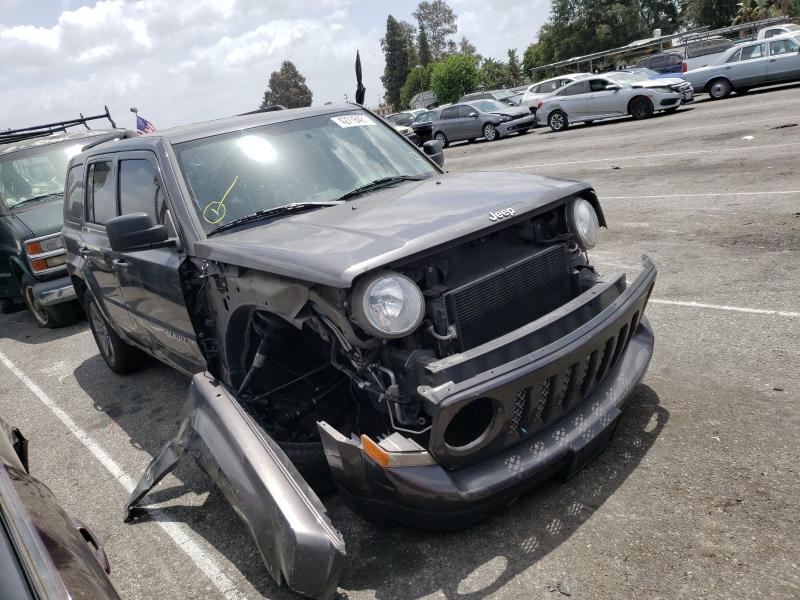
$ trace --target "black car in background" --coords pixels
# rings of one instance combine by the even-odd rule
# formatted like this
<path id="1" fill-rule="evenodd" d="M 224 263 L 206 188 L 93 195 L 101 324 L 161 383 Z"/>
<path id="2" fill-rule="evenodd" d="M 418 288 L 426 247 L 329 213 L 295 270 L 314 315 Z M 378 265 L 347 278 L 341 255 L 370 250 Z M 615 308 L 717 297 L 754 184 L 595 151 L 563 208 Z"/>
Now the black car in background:
<path id="1" fill-rule="evenodd" d="M 421 145 L 425 142 L 431 140 L 432 138 L 431 124 L 437 112 L 436 110 L 426 110 L 415 117 L 410 126 L 418 137 L 418 144 Z"/>
<path id="2" fill-rule="evenodd" d="M 0 417 L 0 598 L 7 600 L 39 599 L 54 600 L 119 600 L 118 595 L 108 577 L 110 569 L 107 557 L 100 543 L 88 527 L 64 511 L 49 488 L 30 474 L 28 464 L 28 442 L 17 429 L 10 426 Z"/>
<path id="3" fill-rule="evenodd" d="M 61 235 L 63 220 L 64 178 L 69 159 L 93 141 L 109 139 L 118 134 L 112 130 L 85 130 L 67 132 L 68 127 L 88 127 L 87 122 L 98 119 L 108 119 L 115 128 L 106 107 L 106 114 L 10 131 L 0 132 L 0 309 L 10 311 L 23 300 L 41 327 L 55 328 L 74 322 L 81 313 L 65 266 L 66 256 Z"/>
<path id="4" fill-rule="evenodd" d="M 598 197 L 588 184 L 508 172 L 444 172 L 441 144 L 430 140 L 419 150 L 379 117 L 355 104 L 280 111 L 219 120 L 102 144 L 75 156 L 68 165 L 68 187 L 86 191 L 69 195 L 63 208 L 68 270 L 103 359 L 115 373 L 131 372 L 149 354 L 193 377 L 179 430 L 149 465 L 125 508 L 136 519 L 142 499 L 184 457 L 190 457 L 213 479 L 252 533 L 268 572 L 297 592 L 327 600 L 334 597 L 345 554 L 344 542 L 315 491 L 338 489 L 345 502 L 368 519 L 396 521 L 417 528 L 452 529 L 469 525 L 493 508 L 504 506 L 553 475 L 572 476 L 607 446 L 632 390 L 643 377 L 653 352 L 653 334 L 644 313 L 657 273 L 649 259 L 629 281 L 624 272 L 596 273 L 588 257 L 605 222 Z"/>

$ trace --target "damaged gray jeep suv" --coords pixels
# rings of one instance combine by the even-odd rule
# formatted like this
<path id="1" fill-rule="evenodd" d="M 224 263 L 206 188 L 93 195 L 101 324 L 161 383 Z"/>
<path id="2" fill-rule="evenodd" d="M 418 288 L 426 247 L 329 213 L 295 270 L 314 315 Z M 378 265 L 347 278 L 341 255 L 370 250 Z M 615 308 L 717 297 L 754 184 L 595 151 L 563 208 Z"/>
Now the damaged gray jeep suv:
<path id="1" fill-rule="evenodd" d="M 494 507 L 505 505 L 547 477 L 572 475 L 608 445 L 627 398 L 645 373 L 653 351 L 653 334 L 643 313 L 657 274 L 649 259 L 631 282 L 623 273 L 597 274 L 587 257 L 606 221 L 593 189 L 586 184 L 511 173 L 445 173 L 439 142 L 427 142 L 420 151 L 381 120 L 359 106 L 345 105 L 248 115 L 101 144 L 73 158 L 68 169 L 77 190 L 64 207 L 68 270 L 104 360 L 118 374 L 137 368 L 147 353 L 193 377 L 179 431 L 151 463 L 125 509 L 133 519 L 143 497 L 186 455 L 212 478 L 249 527 L 271 576 L 314 598 L 333 598 L 346 549 L 315 491 L 338 489 L 348 504 L 368 519 L 389 520 L 420 528 L 448 529 L 466 526 Z"/>

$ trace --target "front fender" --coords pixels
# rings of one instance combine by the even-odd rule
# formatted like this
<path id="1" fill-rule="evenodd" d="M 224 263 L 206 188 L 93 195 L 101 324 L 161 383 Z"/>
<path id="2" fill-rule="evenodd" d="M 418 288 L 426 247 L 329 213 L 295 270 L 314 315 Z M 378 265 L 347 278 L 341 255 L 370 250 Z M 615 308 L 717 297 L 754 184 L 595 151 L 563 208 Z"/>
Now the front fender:
<path id="1" fill-rule="evenodd" d="M 267 570 L 278 583 L 285 580 L 289 588 L 310 597 L 325 600 L 334 598 L 345 552 L 344 542 L 340 534 L 332 525 L 321 502 L 274 440 L 246 413 L 231 391 L 204 372 L 193 377 L 177 436 L 165 446 L 148 467 L 126 506 L 127 521 L 136 506 L 155 485 L 177 465 L 181 457 L 188 454 L 204 472 L 215 481 L 228 501 L 250 530 Z"/>

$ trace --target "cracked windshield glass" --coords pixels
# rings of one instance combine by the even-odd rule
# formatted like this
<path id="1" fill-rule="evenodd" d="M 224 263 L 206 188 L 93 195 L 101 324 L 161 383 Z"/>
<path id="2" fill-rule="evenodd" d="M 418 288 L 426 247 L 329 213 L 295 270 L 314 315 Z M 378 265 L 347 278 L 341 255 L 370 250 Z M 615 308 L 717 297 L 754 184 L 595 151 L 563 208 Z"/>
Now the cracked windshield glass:
<path id="1" fill-rule="evenodd" d="M 0 155 L 0 196 L 8 208 L 12 208 L 22 203 L 63 193 L 67 163 L 71 157 L 79 153 L 81 149 L 80 145 L 62 143 L 35 149 L 25 152 L 15 152 L 4 157 Z"/>

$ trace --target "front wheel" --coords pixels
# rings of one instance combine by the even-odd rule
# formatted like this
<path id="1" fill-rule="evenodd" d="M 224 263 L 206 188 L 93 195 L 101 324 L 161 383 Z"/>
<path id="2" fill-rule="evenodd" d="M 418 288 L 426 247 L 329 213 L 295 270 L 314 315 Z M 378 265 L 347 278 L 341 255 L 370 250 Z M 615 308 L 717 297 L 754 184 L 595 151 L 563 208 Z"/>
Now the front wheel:
<path id="1" fill-rule="evenodd" d="M 434 137 L 435 140 L 441 143 L 442 147 L 444 148 L 448 147 L 449 143 L 447 139 L 447 138 L 443 132 L 437 132 Z"/>
<path id="2" fill-rule="evenodd" d="M 723 99 L 729 96 L 732 90 L 732 86 L 728 80 L 723 78 L 719 78 L 711 81 L 708 85 L 708 93 L 713 100 Z"/>
<path id="3" fill-rule="evenodd" d="M 641 120 L 649 118 L 653 115 L 654 109 L 652 101 L 648 98 L 643 97 L 639 97 L 632 100 L 629 107 L 629 112 L 635 120 Z"/>
<path id="4" fill-rule="evenodd" d="M 563 131 L 569 127 L 568 119 L 566 114 L 561 111 L 555 111 L 549 115 L 548 120 L 548 124 L 552 131 L 557 132 Z"/>
<path id="5" fill-rule="evenodd" d="M 119 374 L 124 374 L 132 372 L 142 367 L 147 357 L 143 352 L 123 341 L 113 329 L 103 316 L 90 292 L 87 292 L 85 302 L 86 312 L 91 330 L 101 356 L 112 371 Z"/>
<path id="6" fill-rule="evenodd" d="M 26 276 L 22 279 L 21 285 L 23 292 L 23 298 L 27 307 L 33 315 L 39 327 L 54 329 L 75 323 L 80 317 L 80 312 L 76 302 L 68 302 L 52 305 L 43 305 L 36 299 L 33 288 L 35 282 L 30 278 Z"/>
<path id="7" fill-rule="evenodd" d="M 491 142 L 496 140 L 500 137 L 494 124 L 490 123 L 485 123 L 482 129 L 483 136 L 487 141 Z"/>

